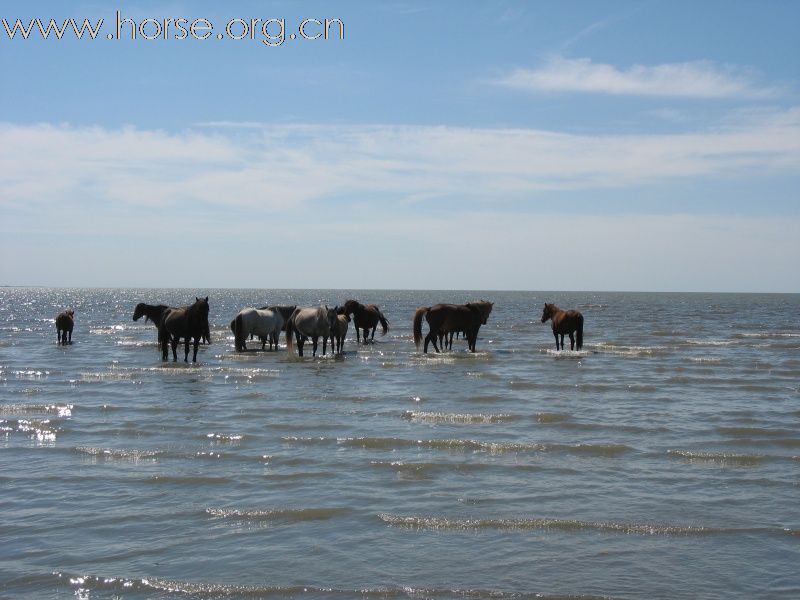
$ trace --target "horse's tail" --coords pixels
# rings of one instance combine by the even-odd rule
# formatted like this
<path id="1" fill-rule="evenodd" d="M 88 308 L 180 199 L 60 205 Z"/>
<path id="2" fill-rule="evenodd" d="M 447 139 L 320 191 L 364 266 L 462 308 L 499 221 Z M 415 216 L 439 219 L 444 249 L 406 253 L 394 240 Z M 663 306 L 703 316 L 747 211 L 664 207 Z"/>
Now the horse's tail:
<path id="1" fill-rule="evenodd" d="M 235 317 L 230 323 L 230 328 L 233 334 L 234 332 L 234 335 L 236 331 L 235 328 Z"/>
<path id="2" fill-rule="evenodd" d="M 380 323 L 382 327 L 382 335 L 384 335 L 388 332 L 389 328 L 389 325 L 388 321 L 384 315 L 378 309 L 378 316 Z"/>
<path id="3" fill-rule="evenodd" d="M 240 312 L 232 322 L 232 328 L 234 333 L 235 341 L 235 348 L 238 352 L 241 349 L 244 342 L 242 333 L 243 331 L 243 325 L 242 316 Z"/>
<path id="4" fill-rule="evenodd" d="M 430 309 L 430 307 L 422 307 L 417 309 L 414 316 L 413 321 L 413 335 L 415 346 L 418 348 L 422 340 L 422 320 L 424 316 Z"/>
<path id="5" fill-rule="evenodd" d="M 295 313 L 297 312 L 297 308 L 295 310 L 286 322 L 286 335 L 287 351 L 292 353 L 293 345 L 293 339 L 294 321 Z"/>
<path id="6" fill-rule="evenodd" d="M 579 318 L 576 337 L 576 344 L 577 350 L 581 350 L 583 343 L 583 326 L 584 320 L 582 315 L 580 315 Z"/>

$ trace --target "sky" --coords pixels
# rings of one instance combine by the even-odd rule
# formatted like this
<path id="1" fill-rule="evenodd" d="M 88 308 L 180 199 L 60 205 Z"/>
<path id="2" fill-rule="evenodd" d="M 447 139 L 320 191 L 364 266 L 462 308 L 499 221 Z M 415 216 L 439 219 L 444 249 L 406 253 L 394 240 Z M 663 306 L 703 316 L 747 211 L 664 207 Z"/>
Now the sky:
<path id="1" fill-rule="evenodd" d="M 9 0 L 0 13 L 0 241 L 0 285 L 117 287 L 558 290 L 800 292 L 800 3 L 792 1 L 468 1 L 411 2 L 260 1 L 84 2 Z M 97 38 L 14 33 L 7 34 L 17 18 L 25 27 L 33 20 L 104 20 Z M 179 38 L 178 23 L 205 19 L 214 29 Z M 332 20 L 328 38 L 302 39 L 323 32 L 325 19 Z M 124 21 L 117 40 L 117 10 Z"/>

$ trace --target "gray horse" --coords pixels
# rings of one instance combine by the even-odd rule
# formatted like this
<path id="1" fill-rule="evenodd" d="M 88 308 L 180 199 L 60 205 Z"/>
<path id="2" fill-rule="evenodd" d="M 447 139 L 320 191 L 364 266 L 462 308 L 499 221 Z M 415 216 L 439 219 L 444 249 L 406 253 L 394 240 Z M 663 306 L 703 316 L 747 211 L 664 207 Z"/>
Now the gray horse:
<path id="1" fill-rule="evenodd" d="M 315 308 L 296 308 L 286 323 L 287 350 L 292 353 L 293 340 L 292 335 L 296 335 L 299 355 L 303 357 L 303 345 L 310 338 L 313 344 L 313 356 L 316 355 L 319 337 L 323 337 L 323 356 L 326 352 L 328 338 L 333 338 L 333 332 L 337 319 L 337 308 L 330 309 L 326 305 Z"/>

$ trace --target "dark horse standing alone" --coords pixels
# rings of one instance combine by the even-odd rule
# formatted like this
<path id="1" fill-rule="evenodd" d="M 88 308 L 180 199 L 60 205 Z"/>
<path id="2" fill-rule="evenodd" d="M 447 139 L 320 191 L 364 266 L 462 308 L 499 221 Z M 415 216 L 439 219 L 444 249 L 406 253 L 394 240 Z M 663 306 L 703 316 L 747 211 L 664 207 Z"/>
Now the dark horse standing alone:
<path id="1" fill-rule="evenodd" d="M 583 343 L 583 327 L 584 319 L 581 313 L 575 310 L 561 310 L 556 305 L 545 303 L 541 320 L 544 324 L 548 319 L 552 319 L 552 330 L 556 341 L 557 349 L 564 350 L 564 335 L 568 333 L 571 343 L 571 350 L 575 349 L 577 337 L 577 350 L 581 350 Z M 560 337 L 560 348 L 559 345 L 559 335 Z"/>
<path id="2" fill-rule="evenodd" d="M 428 343 L 432 342 L 436 352 L 440 352 L 436 340 L 440 332 L 463 331 L 468 341 L 469 350 L 474 353 L 478 331 L 481 325 L 486 324 L 494 303 L 486 301 L 478 301 L 462 305 L 442 304 L 419 308 L 414 315 L 413 324 L 414 343 L 418 348 L 422 337 L 421 324 L 423 315 L 428 322 L 430 330 L 424 340 L 424 352 L 427 353 Z"/>
<path id="3" fill-rule="evenodd" d="M 185 362 L 188 362 L 190 339 L 193 338 L 193 362 L 196 362 L 197 353 L 200 339 L 204 337 L 210 341 L 208 317 L 209 311 L 208 296 L 203 299 L 196 298 L 194 305 L 180 308 L 168 308 L 163 314 L 159 327 L 159 341 L 162 351 L 162 360 L 168 360 L 168 350 L 171 342 L 173 356 L 173 360 L 177 361 L 177 348 L 180 338 L 185 338 Z"/>
<path id="4" fill-rule="evenodd" d="M 71 337 L 74 326 L 74 310 L 70 309 L 62 312 L 56 317 L 55 322 L 57 330 L 58 342 L 60 344 L 71 344 Z"/>
<path id="5" fill-rule="evenodd" d="M 342 308 L 339 309 L 339 314 L 352 315 L 357 338 L 357 342 L 361 342 L 359 332 L 363 330 L 363 337 L 366 344 L 370 328 L 371 332 L 370 340 L 374 342 L 374 335 L 379 321 L 382 327 L 382 335 L 385 335 L 389 329 L 389 323 L 377 305 L 372 304 L 366 305 L 361 304 L 355 300 L 351 300 L 346 301 Z"/>

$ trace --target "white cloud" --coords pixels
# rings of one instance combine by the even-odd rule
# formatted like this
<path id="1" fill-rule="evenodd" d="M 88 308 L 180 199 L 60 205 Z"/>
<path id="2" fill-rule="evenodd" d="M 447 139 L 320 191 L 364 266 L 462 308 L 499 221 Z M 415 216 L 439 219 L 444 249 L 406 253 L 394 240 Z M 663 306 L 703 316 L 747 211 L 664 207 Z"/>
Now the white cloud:
<path id="1" fill-rule="evenodd" d="M 540 192 L 629 187 L 697 177 L 730 179 L 797 173 L 800 162 L 800 108 L 774 113 L 739 114 L 736 125 L 728 123 L 714 130 L 672 135 L 580 135 L 530 129 L 478 129 L 453 127 L 269 125 L 244 129 L 221 127 L 174 133 L 128 128 L 116 130 L 93 127 L 0 124 L 0 207 L 70 205 L 74 211 L 90 200 L 126 207 L 183 207 L 188 202 L 207 206 L 278 210 L 332 198 L 411 199 L 438 197 L 532 201 Z"/>
<path id="2" fill-rule="evenodd" d="M 499 85 L 532 92 L 575 92 L 624 95 L 700 98 L 762 98 L 776 95 L 776 90 L 758 85 L 752 73 L 746 69 L 718 65 L 706 60 L 677 63 L 668 63 L 650 66 L 634 65 L 626 69 L 619 69 L 612 65 L 592 62 L 589 58 L 571 59 L 558 56 L 551 58 L 539 69 L 518 69 L 497 81 Z"/>

